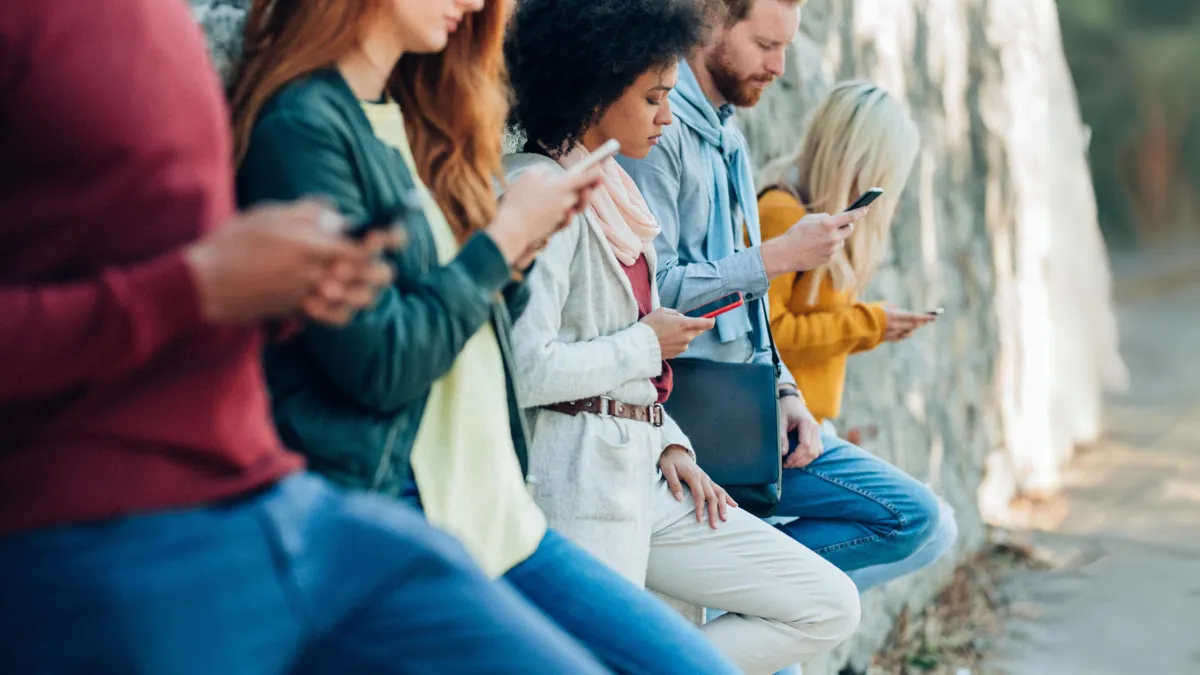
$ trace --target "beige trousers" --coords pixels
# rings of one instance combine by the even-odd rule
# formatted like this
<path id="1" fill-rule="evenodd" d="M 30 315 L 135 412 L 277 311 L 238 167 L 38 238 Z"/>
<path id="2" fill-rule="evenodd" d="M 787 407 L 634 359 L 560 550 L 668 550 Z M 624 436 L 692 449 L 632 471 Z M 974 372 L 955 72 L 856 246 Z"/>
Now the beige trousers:
<path id="1" fill-rule="evenodd" d="M 859 592 L 847 576 L 836 567 L 758 518 L 738 509 L 729 509 L 728 520 L 715 529 L 696 520 L 694 502 L 689 492 L 682 503 L 676 501 L 662 479 L 650 489 L 648 511 L 654 515 L 643 524 L 650 530 L 638 545 L 614 547 L 610 538 L 598 548 L 585 539 L 577 543 L 640 584 L 638 570 L 644 570 L 645 587 L 691 605 L 724 610 L 728 613 L 702 627 L 707 636 L 748 675 L 767 675 L 806 658 L 832 650 L 854 633 L 860 617 Z"/>

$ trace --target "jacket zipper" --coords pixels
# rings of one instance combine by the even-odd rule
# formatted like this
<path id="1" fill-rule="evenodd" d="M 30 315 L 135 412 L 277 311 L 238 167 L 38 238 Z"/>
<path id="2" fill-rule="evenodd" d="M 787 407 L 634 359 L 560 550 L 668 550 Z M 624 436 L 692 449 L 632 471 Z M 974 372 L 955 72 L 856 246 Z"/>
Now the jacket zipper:
<path id="1" fill-rule="evenodd" d="M 497 301 L 493 314 L 494 324 L 497 329 L 497 341 L 501 350 L 505 368 L 506 386 L 510 386 L 513 375 L 509 368 L 513 360 L 507 338 L 511 331 L 512 321 L 502 300 Z M 520 448 L 515 448 L 522 474 L 528 491 L 532 495 L 539 480 L 530 473 L 528 458 L 529 435 L 524 416 L 524 412 L 519 410 L 515 414 L 510 410 L 510 419 L 514 414 L 520 433 L 520 438 L 514 439 L 514 445 L 520 444 Z M 503 335 L 499 334 L 502 328 Z"/>
<path id="2" fill-rule="evenodd" d="M 380 488 L 393 454 L 401 422 L 395 421 L 390 427 L 383 452 L 370 486 L 369 491 L 374 492 Z M 418 265 L 422 274 L 427 274 L 429 270 L 427 251 L 429 242 L 421 242 L 426 245 L 418 246 Z"/>
<path id="3" fill-rule="evenodd" d="M 389 464 L 394 450 L 396 439 L 399 429 L 399 422 L 394 422 L 391 426 L 385 444 L 385 448 L 375 472 L 369 491 L 376 492 L 382 484 L 386 469 Z"/>

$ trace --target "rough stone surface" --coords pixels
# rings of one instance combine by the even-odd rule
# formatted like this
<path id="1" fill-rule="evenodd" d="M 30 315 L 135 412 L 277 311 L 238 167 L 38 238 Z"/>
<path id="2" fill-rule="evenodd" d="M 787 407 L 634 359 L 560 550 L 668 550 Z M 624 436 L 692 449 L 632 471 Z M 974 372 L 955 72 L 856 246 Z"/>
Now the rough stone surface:
<path id="1" fill-rule="evenodd" d="M 191 0 L 193 15 L 204 28 L 210 49 L 210 54 L 215 67 L 223 80 L 227 83 L 232 76 L 233 67 L 242 54 L 242 39 L 245 15 L 249 5 L 249 0 Z"/>
<path id="2" fill-rule="evenodd" d="M 1124 379 L 1109 296 L 1110 278 L 1085 157 L 1086 140 L 1061 45 L 1053 0 L 810 0 L 803 11 L 802 32 L 788 63 L 789 72 L 757 108 L 740 116 L 759 165 L 793 152 L 808 114 L 833 81 L 854 78 L 871 79 L 906 101 L 923 135 L 923 147 L 899 210 L 890 257 L 866 296 L 914 308 L 947 307 L 946 316 L 917 339 L 852 359 L 842 427 L 864 429 L 864 446 L 932 484 L 957 507 L 960 528 L 960 554 L 978 549 L 987 538 L 980 509 L 992 520 L 1004 520 L 1008 501 L 1022 492 L 1055 490 L 1075 445 L 1098 437 L 1103 387 L 1121 385 Z M 949 563 L 878 590 L 865 599 L 863 624 L 854 640 L 827 658 L 806 665 L 806 675 L 832 673 L 847 660 L 861 668 L 891 629 L 892 618 L 905 606 L 919 610 L 949 578 Z"/>
<path id="3" fill-rule="evenodd" d="M 1125 375 L 1116 347 L 1115 321 L 1109 300 L 1110 274 L 1096 220 L 1096 208 L 1085 158 L 1086 139 L 1062 51 L 1054 0 L 809 0 L 804 10 L 802 32 L 789 56 L 788 72 L 757 108 L 739 114 L 758 165 L 794 151 L 808 114 L 832 82 L 863 77 L 881 84 L 907 103 L 922 132 L 924 145 L 900 207 L 890 255 L 866 296 L 920 309 L 946 306 L 945 318 L 913 340 L 852 359 L 842 428 L 863 431 L 863 445 L 931 484 L 957 507 L 961 536 L 958 557 L 982 546 L 987 536 L 980 509 L 992 520 L 1003 520 L 1009 500 L 1022 492 L 1054 490 L 1075 445 L 1099 435 L 1102 387 L 1122 385 Z M 862 668 L 882 643 L 901 609 L 924 607 L 949 578 L 952 560 L 870 594 L 865 600 L 863 624 L 855 638 L 833 654 L 806 665 L 806 675 L 830 675 L 847 662 Z M 238 53 L 239 19 L 247 0 L 192 0 L 196 15 L 209 33 L 215 63 L 225 76 Z"/>

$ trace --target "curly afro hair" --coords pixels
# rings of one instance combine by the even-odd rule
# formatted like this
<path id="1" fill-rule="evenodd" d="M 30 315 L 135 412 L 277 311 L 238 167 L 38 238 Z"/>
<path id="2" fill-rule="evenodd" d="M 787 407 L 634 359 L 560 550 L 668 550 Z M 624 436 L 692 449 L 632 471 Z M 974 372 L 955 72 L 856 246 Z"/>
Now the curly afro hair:
<path id="1" fill-rule="evenodd" d="M 514 99 L 510 122 L 531 140 L 557 152 L 567 152 L 643 73 L 668 66 L 704 39 L 712 0 L 519 0 L 508 29 L 504 50 Z"/>

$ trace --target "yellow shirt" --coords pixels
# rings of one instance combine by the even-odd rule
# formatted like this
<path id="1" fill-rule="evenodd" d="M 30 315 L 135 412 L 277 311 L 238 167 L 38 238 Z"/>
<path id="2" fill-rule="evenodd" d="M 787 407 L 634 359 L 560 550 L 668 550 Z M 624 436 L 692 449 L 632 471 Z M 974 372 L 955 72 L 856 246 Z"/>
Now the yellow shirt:
<path id="1" fill-rule="evenodd" d="M 427 519 L 457 537 L 490 576 L 498 577 L 533 554 L 546 532 L 546 520 L 527 490 L 512 441 L 505 370 L 500 346 L 492 325 L 488 322 L 467 342 L 448 373 L 433 383 L 411 453 L 411 463 Z M 403 157 L 422 195 L 424 210 L 435 241 L 439 262 L 445 265 L 457 255 L 460 245 L 440 208 L 420 180 L 408 142 L 400 107 L 394 103 L 363 103 L 363 107 L 377 137 L 395 148 Z"/>
<path id="2" fill-rule="evenodd" d="M 854 296 L 835 290 L 829 275 L 824 275 L 815 302 L 809 303 L 814 275 L 787 273 L 771 281 L 769 291 L 769 311 L 772 333 L 783 360 L 794 377 L 810 411 L 819 421 L 836 418 L 841 408 L 848 355 L 872 349 L 882 342 L 887 326 L 886 314 L 881 303 L 859 303 Z M 781 235 L 805 215 L 805 209 L 794 197 L 781 190 L 771 190 L 758 201 L 763 241 Z"/>

